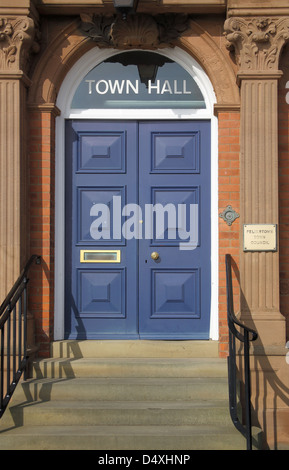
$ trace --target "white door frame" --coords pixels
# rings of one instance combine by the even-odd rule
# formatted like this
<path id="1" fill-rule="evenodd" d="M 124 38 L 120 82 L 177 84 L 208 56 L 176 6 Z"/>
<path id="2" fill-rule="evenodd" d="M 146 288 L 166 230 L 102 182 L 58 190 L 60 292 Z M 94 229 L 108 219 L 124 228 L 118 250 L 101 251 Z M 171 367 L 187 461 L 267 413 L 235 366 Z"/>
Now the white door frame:
<path id="1" fill-rule="evenodd" d="M 211 120 L 211 301 L 210 324 L 210 339 L 215 340 L 219 339 L 218 318 L 218 175 L 218 123 L 213 111 L 216 99 L 212 84 L 204 71 L 192 57 L 180 48 L 168 49 L 162 49 L 157 52 L 168 57 L 179 64 L 193 76 L 203 94 L 207 109 L 192 110 L 174 109 L 123 109 L 75 110 L 71 109 L 70 104 L 76 90 L 83 77 L 94 67 L 112 55 L 119 54 L 119 50 L 93 48 L 82 57 L 70 70 L 66 76 L 60 88 L 56 104 L 62 114 L 56 118 L 55 193 L 55 289 L 54 340 L 62 340 L 64 336 L 65 296 L 65 167 L 65 119 L 127 119 L 142 120 L 147 119 L 174 120 L 189 119 L 193 120 L 207 119 Z"/>

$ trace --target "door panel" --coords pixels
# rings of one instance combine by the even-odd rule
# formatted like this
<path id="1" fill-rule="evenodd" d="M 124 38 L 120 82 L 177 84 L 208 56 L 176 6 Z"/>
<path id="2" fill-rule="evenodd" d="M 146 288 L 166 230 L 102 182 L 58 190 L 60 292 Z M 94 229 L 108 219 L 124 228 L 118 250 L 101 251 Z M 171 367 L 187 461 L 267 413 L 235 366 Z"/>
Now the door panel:
<path id="1" fill-rule="evenodd" d="M 120 230 L 115 230 L 114 204 L 119 213 L 127 202 L 137 200 L 137 183 L 136 179 L 137 167 L 137 124 L 133 122 L 124 123 L 114 122 L 78 121 L 67 121 L 66 130 L 66 166 L 67 170 L 66 185 L 66 307 L 65 334 L 67 338 L 89 339 L 113 337 L 124 338 L 138 338 L 137 297 L 137 249 L 136 240 L 127 241 Z M 119 253 L 120 261 L 115 261 L 112 257 L 113 253 Z M 109 208 L 101 217 L 100 208 Z M 95 261 L 93 257 L 103 258 Z"/>
<path id="2" fill-rule="evenodd" d="M 67 338 L 100 338 L 205 339 L 209 338 L 210 300 L 210 123 L 206 121 L 127 122 L 111 121 L 81 121 L 67 121 L 66 132 L 66 303 L 65 334 Z M 155 261 L 151 257 L 153 251 L 160 255 Z M 132 212 L 134 215 L 133 223 L 129 223 Z M 125 222 L 130 224 L 124 231 Z M 127 204 L 133 204 L 123 211 Z"/>
<path id="3" fill-rule="evenodd" d="M 146 204 L 159 205 L 168 209 L 163 218 L 163 234 L 158 230 L 156 220 L 151 239 L 140 239 L 139 270 L 139 290 L 140 294 L 139 315 L 139 329 L 141 338 L 160 339 L 209 339 L 211 273 L 210 275 L 210 253 L 211 249 L 210 234 L 210 123 L 206 121 L 196 122 L 169 122 L 148 122 L 140 123 L 139 134 L 139 160 L 140 174 L 145 176 L 140 179 L 139 201 L 142 208 Z M 156 251 L 160 257 L 156 260 L 151 259 L 151 253 Z M 188 240 L 194 245 L 189 249 Z M 184 212 L 180 213 L 182 204 Z M 162 214 L 158 212 L 158 220 Z M 190 213 L 190 206 L 194 208 Z"/>

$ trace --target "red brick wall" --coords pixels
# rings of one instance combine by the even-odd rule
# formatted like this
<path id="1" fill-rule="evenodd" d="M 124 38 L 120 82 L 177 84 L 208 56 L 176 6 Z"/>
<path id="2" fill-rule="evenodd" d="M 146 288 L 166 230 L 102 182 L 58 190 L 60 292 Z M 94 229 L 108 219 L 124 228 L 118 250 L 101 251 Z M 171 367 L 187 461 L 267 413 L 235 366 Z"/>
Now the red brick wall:
<path id="1" fill-rule="evenodd" d="M 29 150 L 30 160 L 30 186 L 29 190 L 30 200 L 30 253 L 41 255 L 42 259 L 41 269 L 37 269 L 31 277 L 29 304 L 29 309 L 35 319 L 35 328 L 36 342 L 39 346 L 39 356 L 49 357 L 49 345 L 53 337 L 54 297 L 54 225 L 55 163 L 54 155 L 55 139 L 55 118 L 50 112 L 32 111 L 29 118 L 30 128 Z"/>
<path id="2" fill-rule="evenodd" d="M 240 143 L 239 139 L 240 135 L 240 116 L 239 112 L 224 112 L 218 114 L 219 134 L 219 173 L 218 177 L 219 193 L 219 215 L 229 204 L 240 215 L 240 172 L 239 161 Z M 232 265 L 234 300 L 235 312 L 238 312 L 239 306 L 239 294 L 238 271 L 239 262 L 240 228 L 239 217 L 229 227 L 224 220 L 220 218 L 219 221 L 219 348 L 220 356 L 225 357 L 228 352 L 228 337 L 227 318 L 226 289 L 225 254 L 231 254 L 233 259 Z"/>
<path id="3" fill-rule="evenodd" d="M 280 63 L 280 68 L 283 72 L 283 76 L 279 83 L 279 146 L 279 239 L 280 273 L 280 307 L 281 313 L 287 318 L 287 342 L 289 339 L 289 88 L 286 89 L 286 84 L 289 80 L 289 49 L 288 45 L 284 48 Z"/>

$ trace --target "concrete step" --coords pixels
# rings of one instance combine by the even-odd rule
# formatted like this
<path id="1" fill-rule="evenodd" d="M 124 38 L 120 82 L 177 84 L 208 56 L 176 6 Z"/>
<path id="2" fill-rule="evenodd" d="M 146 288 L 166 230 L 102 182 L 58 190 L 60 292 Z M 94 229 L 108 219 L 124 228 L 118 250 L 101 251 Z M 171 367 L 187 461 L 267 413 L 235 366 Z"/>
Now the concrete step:
<path id="1" fill-rule="evenodd" d="M 59 426 L 63 425 L 78 426 L 96 425 L 101 426 L 158 426 L 210 425 L 231 425 L 227 400 L 194 400 L 193 402 L 153 401 L 95 401 L 91 400 L 81 401 L 58 401 L 35 401 L 12 406 L 5 420 L 5 429 L 15 426 Z"/>
<path id="2" fill-rule="evenodd" d="M 37 378 L 56 377 L 62 378 L 81 377 L 227 377 L 227 364 L 226 360 L 215 358 L 186 358 L 84 358 L 78 359 L 56 358 L 51 359 L 37 360 L 32 362 L 33 377 Z"/>
<path id="3" fill-rule="evenodd" d="M 51 357 L 58 358 L 133 358 L 187 358 L 197 357 L 208 358 L 218 357 L 218 341 L 165 341 L 143 340 L 96 340 L 85 340 L 81 341 L 75 340 L 63 340 L 61 341 L 56 341 L 51 344 Z"/>
<path id="4" fill-rule="evenodd" d="M 24 426 L 12 429 L 1 435 L 0 444 L 0 450 L 108 450 L 170 450 L 172 454 L 179 450 L 245 450 L 244 438 L 231 426 L 223 426 L 219 425 L 172 426 L 62 426 Z"/>
<path id="5" fill-rule="evenodd" d="M 9 407 L 0 423 L 0 449 L 84 450 L 191 450 L 246 449 L 245 438 L 234 428 L 229 415 L 227 361 L 218 357 L 216 342 L 124 341 L 60 341 L 52 344 L 53 355 L 51 359 L 35 360 L 32 365 L 33 378 L 19 384 L 13 396 Z"/>
<path id="6" fill-rule="evenodd" d="M 82 401 L 86 400 L 123 401 L 180 401 L 220 399 L 228 399 L 228 384 L 226 378 L 201 378 L 197 377 L 183 378 L 149 378 L 122 377 L 118 378 L 71 378 L 65 379 L 57 378 L 31 379 L 19 384 L 12 399 L 18 403 L 27 401 L 68 400 L 77 400 Z"/>

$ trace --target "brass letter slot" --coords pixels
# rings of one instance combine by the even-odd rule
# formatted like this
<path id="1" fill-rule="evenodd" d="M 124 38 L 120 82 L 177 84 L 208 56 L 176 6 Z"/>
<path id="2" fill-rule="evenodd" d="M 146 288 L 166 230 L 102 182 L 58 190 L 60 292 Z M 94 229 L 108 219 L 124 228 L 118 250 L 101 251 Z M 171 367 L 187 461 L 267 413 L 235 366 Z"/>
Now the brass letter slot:
<path id="1" fill-rule="evenodd" d="M 81 250 L 80 253 L 80 262 L 83 263 L 120 263 L 120 250 Z"/>

